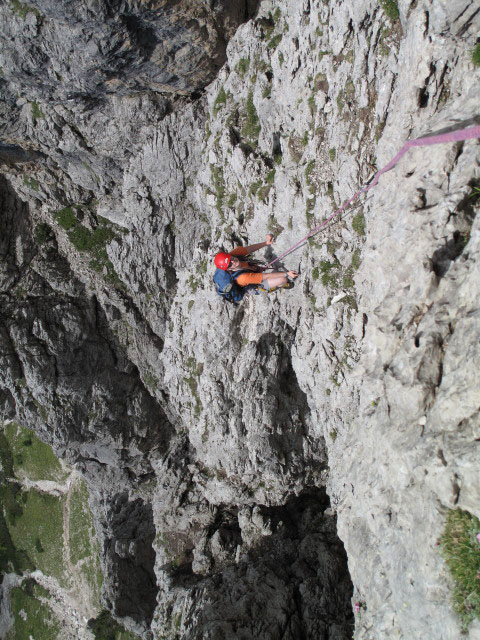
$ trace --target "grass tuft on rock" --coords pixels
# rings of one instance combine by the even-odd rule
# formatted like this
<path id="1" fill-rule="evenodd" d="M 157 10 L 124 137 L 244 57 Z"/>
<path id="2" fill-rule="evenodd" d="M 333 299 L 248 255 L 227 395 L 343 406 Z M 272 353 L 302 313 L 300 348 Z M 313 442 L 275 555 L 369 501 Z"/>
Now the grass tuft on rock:
<path id="1" fill-rule="evenodd" d="M 365 220 L 364 216 L 362 212 L 359 213 L 353 217 L 352 222 L 352 229 L 360 236 L 364 236 L 365 234 Z"/>
<path id="2" fill-rule="evenodd" d="M 241 58 L 237 64 L 235 68 L 235 69 L 239 75 L 243 78 L 245 76 L 249 69 L 250 65 L 250 59 L 248 58 Z"/>
<path id="3" fill-rule="evenodd" d="M 242 135 L 248 140 L 253 143 L 257 142 L 261 129 L 258 116 L 253 99 L 253 92 L 250 91 L 247 98 L 246 107 L 246 118 L 245 123 L 242 129 Z"/>
<path id="4" fill-rule="evenodd" d="M 480 43 L 478 43 L 474 48 L 472 52 L 472 60 L 475 66 L 480 66 Z"/>
<path id="5" fill-rule="evenodd" d="M 214 102 L 213 109 L 213 115 L 216 117 L 220 109 L 226 104 L 227 100 L 227 96 L 223 86 L 220 89 L 218 94 Z"/>
<path id="6" fill-rule="evenodd" d="M 452 594 L 453 607 L 460 618 L 463 631 L 466 631 L 473 620 L 480 617 L 480 539 L 476 536 L 480 535 L 480 520 L 465 510 L 456 509 L 449 511 L 446 521 L 444 532 L 441 541 L 442 552 L 454 582 Z"/>
<path id="7" fill-rule="evenodd" d="M 400 16 L 398 6 L 396 0 L 380 0 L 380 4 L 383 10 L 387 17 L 394 21 L 398 20 Z"/>

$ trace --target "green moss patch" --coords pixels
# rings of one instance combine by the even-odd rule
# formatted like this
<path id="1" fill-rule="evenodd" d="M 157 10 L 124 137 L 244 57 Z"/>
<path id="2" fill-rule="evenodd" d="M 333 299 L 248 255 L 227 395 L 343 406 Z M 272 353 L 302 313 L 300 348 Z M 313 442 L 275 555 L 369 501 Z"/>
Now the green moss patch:
<path id="1" fill-rule="evenodd" d="M 478 43 L 474 48 L 472 52 L 472 62 L 473 62 L 475 66 L 480 66 L 480 43 Z"/>
<path id="2" fill-rule="evenodd" d="M 26 187 L 34 191 L 39 191 L 40 187 L 40 183 L 35 178 L 29 177 L 24 177 L 23 181 Z"/>
<path id="3" fill-rule="evenodd" d="M 398 6 L 396 0 L 380 0 L 380 4 L 384 12 L 390 20 L 394 21 L 398 20 L 400 16 Z"/>
<path id="4" fill-rule="evenodd" d="M 321 261 L 319 267 L 320 265 L 321 277 L 321 282 L 325 287 L 338 288 L 339 284 L 338 281 L 340 264 L 334 263 L 327 261 Z"/>
<path id="5" fill-rule="evenodd" d="M 39 480 L 64 481 L 68 475 L 62 468 L 51 447 L 42 442 L 32 431 L 16 423 L 9 423 L 4 429 L 4 435 L 7 444 L 11 452 L 13 475 L 18 478 L 28 478 L 32 480 Z"/>
<path id="6" fill-rule="evenodd" d="M 358 235 L 363 236 L 365 235 L 365 219 L 362 211 L 352 218 L 352 228 Z"/>
<path id="7" fill-rule="evenodd" d="M 281 41 L 283 36 L 282 34 L 277 34 L 279 35 L 276 35 L 270 39 L 267 45 L 268 48 L 274 51 L 277 48 Z"/>
<path id="8" fill-rule="evenodd" d="M 35 101 L 31 103 L 31 108 L 32 118 L 34 122 L 45 117 L 40 107 L 36 101 Z M 32 10 L 31 8 L 28 9 Z"/>
<path id="9" fill-rule="evenodd" d="M 63 569 L 63 515 L 64 499 L 45 494 L 35 490 L 17 492 L 16 500 L 21 505 L 21 513 L 17 513 L 13 522 L 7 520 L 8 529 L 15 548 L 24 552 L 33 564 L 45 574 L 56 577 L 62 585 L 67 585 Z"/>
<path id="10" fill-rule="evenodd" d="M 468 512 L 457 509 L 449 511 L 446 521 L 444 533 L 441 539 L 442 552 L 454 582 L 452 597 L 453 606 L 460 618 L 463 630 L 466 631 L 471 622 L 476 618 L 480 618 L 480 538 L 480 520 Z"/>
<path id="11" fill-rule="evenodd" d="M 43 596 L 47 593 L 33 580 L 28 580 L 20 587 L 14 587 L 10 594 L 11 609 L 14 619 L 14 627 L 7 633 L 7 640 L 48 640 L 54 640 L 59 637 L 60 625 L 49 606 L 43 601 L 41 601 L 37 598 Z"/>

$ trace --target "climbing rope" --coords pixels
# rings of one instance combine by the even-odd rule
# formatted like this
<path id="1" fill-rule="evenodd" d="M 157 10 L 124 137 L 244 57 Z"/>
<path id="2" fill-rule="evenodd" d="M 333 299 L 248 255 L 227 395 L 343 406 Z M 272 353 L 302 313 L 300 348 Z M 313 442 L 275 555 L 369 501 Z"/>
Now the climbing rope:
<path id="1" fill-rule="evenodd" d="M 265 266 L 267 268 L 291 253 L 298 248 L 310 238 L 315 235 L 332 220 L 341 213 L 359 197 L 363 193 L 365 193 L 376 186 L 381 175 L 394 168 L 399 161 L 407 152 L 410 148 L 435 145 L 450 142 L 457 142 L 471 139 L 480 138 L 480 125 L 461 129 L 431 136 L 427 136 L 407 141 L 400 150 L 390 162 L 376 173 L 371 183 L 359 190 L 338 209 L 320 224 L 309 232 L 306 236 L 293 245 L 283 253 Z"/>

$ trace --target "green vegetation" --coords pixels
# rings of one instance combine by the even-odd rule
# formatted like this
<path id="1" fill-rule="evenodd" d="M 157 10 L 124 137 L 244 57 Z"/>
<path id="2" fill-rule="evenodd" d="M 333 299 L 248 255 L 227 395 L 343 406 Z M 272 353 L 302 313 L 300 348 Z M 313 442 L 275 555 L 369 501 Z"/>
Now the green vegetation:
<path id="1" fill-rule="evenodd" d="M 45 117 L 40 107 L 36 101 L 31 102 L 31 112 L 33 121 L 35 122 L 40 119 Z"/>
<path id="2" fill-rule="evenodd" d="M 31 189 L 35 191 L 39 191 L 40 187 L 40 183 L 34 178 L 30 177 L 24 177 L 23 181 L 25 185 L 26 186 Z"/>
<path id="3" fill-rule="evenodd" d="M 235 68 L 235 69 L 239 75 L 243 78 L 248 71 L 250 66 L 250 59 L 248 58 L 241 58 L 239 62 L 237 64 Z"/>
<path id="4" fill-rule="evenodd" d="M 34 432 L 19 425 L 12 422 L 7 425 L 4 429 L 4 433 L 5 441 L 11 453 L 13 464 L 13 474 L 18 478 L 22 478 L 27 477 L 32 480 L 43 480 L 62 481 L 66 479 L 67 475 L 63 470 L 58 460 L 50 447 L 38 439 Z"/>
<path id="5" fill-rule="evenodd" d="M 258 189 L 261 187 L 262 183 L 261 181 L 255 181 L 249 186 L 248 193 L 253 196 L 257 194 Z"/>
<path id="6" fill-rule="evenodd" d="M 225 185 L 223 169 L 221 166 L 210 165 L 211 177 L 215 195 L 216 201 L 216 207 L 219 214 L 223 220 L 223 212 L 225 193 Z"/>
<path id="7" fill-rule="evenodd" d="M 104 249 L 105 245 L 115 237 L 115 233 L 107 226 L 99 225 L 93 231 L 82 225 L 78 225 L 67 234 L 71 242 L 77 250 L 83 252 L 85 251 L 90 252 L 96 256 Z"/>
<path id="8" fill-rule="evenodd" d="M 32 571 L 36 568 L 25 551 L 16 549 L 9 530 L 8 523 L 12 523 L 22 512 L 20 504 L 20 487 L 16 484 L 10 482 L 0 483 L 0 501 L 3 507 L 0 511 L 0 573 L 14 572 L 20 574 L 25 571 Z M 17 495 L 19 499 L 17 502 Z"/>
<path id="9" fill-rule="evenodd" d="M 341 114 L 345 105 L 344 94 L 342 89 L 338 94 L 336 100 L 337 106 L 340 114 Z"/>
<path id="10" fill-rule="evenodd" d="M 38 596 L 45 597 L 46 592 L 33 579 L 24 581 L 21 587 L 14 587 L 11 591 L 11 608 L 14 619 L 14 625 L 11 631 L 8 632 L 6 640 L 30 640 L 33 638 L 36 640 L 54 640 L 58 637 L 60 629 L 59 624 L 52 611 L 48 605 L 38 599 Z"/>
<path id="11" fill-rule="evenodd" d="M 355 284 L 354 282 L 352 273 L 351 268 L 349 268 L 343 277 L 343 287 L 347 289 L 349 288 L 353 288 Z"/>
<path id="12" fill-rule="evenodd" d="M 329 435 L 334 443 L 337 437 L 337 432 L 334 428 L 334 430 L 330 431 Z"/>
<path id="13" fill-rule="evenodd" d="M 316 201 L 317 200 L 313 197 L 309 197 L 306 202 L 306 209 L 305 213 L 307 222 L 307 225 L 310 226 L 314 223 L 314 214 L 313 212 L 315 207 Z"/>
<path id="14" fill-rule="evenodd" d="M 283 66 L 284 62 L 284 56 L 282 52 L 279 52 L 278 57 L 278 59 L 280 66 Z"/>
<path id="15" fill-rule="evenodd" d="M 194 409 L 194 413 L 197 417 L 201 413 L 202 405 L 198 393 L 198 387 L 197 382 L 193 376 L 189 376 L 184 378 L 185 383 L 188 385 L 195 401 Z"/>
<path id="16" fill-rule="evenodd" d="M 321 281 L 324 286 L 329 286 L 333 288 L 338 288 L 338 270 L 340 266 L 338 263 L 334 263 L 327 261 L 321 261 L 319 267 L 320 265 L 321 277 Z"/>
<path id="17" fill-rule="evenodd" d="M 316 104 L 315 97 L 315 93 L 312 93 L 308 99 L 308 104 L 312 118 L 315 114 L 317 109 Z"/>
<path id="18" fill-rule="evenodd" d="M 328 154 L 329 152 L 329 157 L 332 162 L 335 160 L 336 156 L 336 149 L 334 148 L 330 148 Z"/>
<path id="19" fill-rule="evenodd" d="M 91 511 L 88 502 L 88 491 L 84 481 L 80 481 L 71 489 L 70 500 L 69 538 L 70 562 L 77 568 L 88 585 L 94 604 L 99 607 L 100 601 L 100 594 L 103 578 L 100 566 L 100 549 L 95 530 Z"/>
<path id="20" fill-rule="evenodd" d="M 216 118 L 219 110 L 226 104 L 227 100 L 227 95 L 225 91 L 223 86 L 222 86 L 214 102 L 213 109 L 213 114 Z"/>
<path id="21" fill-rule="evenodd" d="M 268 98 L 271 96 L 272 86 L 269 82 L 264 88 L 262 92 L 262 97 L 264 98 Z"/>
<path id="22" fill-rule="evenodd" d="M 69 566 L 83 582 L 94 606 L 99 607 L 100 591 L 103 577 L 100 570 L 99 547 L 88 502 L 87 486 L 81 481 L 72 486 L 67 497 L 59 497 L 34 489 L 23 489 L 16 479 L 65 481 L 67 476 L 50 448 L 39 440 L 33 432 L 15 423 L 9 423 L 0 432 L 0 500 L 3 507 L 0 511 L 0 571 L 21 573 L 38 569 L 46 575 L 56 578 L 63 587 L 71 587 L 70 574 L 65 571 L 64 534 L 68 533 Z M 58 629 L 45 601 L 49 596 L 48 592 L 31 579 L 12 591 L 12 610 L 15 620 L 14 628 L 10 631 L 9 640 L 21 638 L 56 638 Z M 68 513 L 68 522 L 64 519 Z"/>
<path id="23" fill-rule="evenodd" d="M 260 200 L 265 202 L 271 189 L 271 185 L 269 184 L 265 184 L 267 185 L 264 185 L 258 189 L 257 195 Z"/>
<path id="24" fill-rule="evenodd" d="M 387 17 L 394 21 L 398 20 L 400 16 L 398 6 L 396 0 L 380 0 L 380 4 L 384 12 Z"/>
<path id="25" fill-rule="evenodd" d="M 469 512 L 457 509 L 449 511 L 446 521 L 444 533 L 441 539 L 442 552 L 453 579 L 454 585 L 452 596 L 453 606 L 460 618 L 463 631 L 467 631 L 468 626 L 476 618 L 480 618 L 480 536 L 480 521 Z"/>
<path id="26" fill-rule="evenodd" d="M 194 275 L 190 275 L 187 281 L 192 293 L 195 294 L 199 286 L 200 286 L 200 282 L 196 279 Z"/>
<path id="27" fill-rule="evenodd" d="M 53 232 L 50 226 L 46 223 L 39 223 L 34 230 L 34 237 L 38 245 L 43 245 L 48 241 L 54 238 Z"/>
<path id="28" fill-rule="evenodd" d="M 276 170 L 273 168 L 268 172 L 266 177 L 266 181 L 269 185 L 273 185 L 274 183 Z"/>
<path id="29" fill-rule="evenodd" d="M 230 194 L 227 201 L 227 205 L 229 208 L 233 208 L 237 199 L 237 194 L 235 193 L 231 193 L 233 194 Z"/>
<path id="30" fill-rule="evenodd" d="M 356 271 L 360 266 L 361 262 L 360 253 L 360 249 L 356 248 L 352 255 L 351 264 L 352 269 Z"/>
<path id="31" fill-rule="evenodd" d="M 314 172 L 315 168 L 315 162 L 314 160 L 310 160 L 307 164 L 307 165 L 305 169 L 305 176 L 307 185 L 310 186 L 312 185 L 312 176 Z"/>
<path id="32" fill-rule="evenodd" d="M 352 220 L 352 228 L 358 235 L 363 236 L 365 235 L 365 220 L 364 216 L 362 212 L 359 212 Z"/>
<path id="33" fill-rule="evenodd" d="M 14 522 L 7 522 L 13 544 L 17 549 L 24 550 L 35 566 L 47 575 L 55 576 L 61 584 L 66 585 L 66 581 L 63 569 L 63 513 L 64 499 L 60 498 L 34 490 L 18 491 L 16 498 L 21 510 L 16 516 Z"/>
<path id="34" fill-rule="evenodd" d="M 128 631 L 113 618 L 107 611 L 103 611 L 97 618 L 89 620 L 88 627 L 93 633 L 96 640 L 139 640 L 138 636 Z"/>
<path id="35" fill-rule="evenodd" d="M 53 215 L 54 220 L 65 230 L 68 230 L 74 227 L 77 223 L 77 219 L 72 207 L 69 206 L 55 212 Z"/>
<path id="36" fill-rule="evenodd" d="M 32 12 L 40 16 L 40 12 L 35 8 L 23 3 L 18 0 L 10 0 L 10 7 L 12 12 L 16 14 L 23 19 L 25 19 L 28 13 Z"/>
<path id="37" fill-rule="evenodd" d="M 279 20 L 281 17 L 282 13 L 280 7 L 277 7 L 271 16 L 275 24 L 276 25 L 277 25 Z"/>
<path id="38" fill-rule="evenodd" d="M 311 272 L 312 280 L 316 281 L 317 280 L 318 280 L 320 274 L 319 273 L 319 269 L 318 267 L 314 267 Z"/>
<path id="39" fill-rule="evenodd" d="M 274 51 L 277 48 L 281 41 L 283 36 L 282 34 L 277 34 L 277 35 L 271 38 L 267 45 L 268 48 Z"/>
<path id="40" fill-rule="evenodd" d="M 245 123 L 242 129 L 242 135 L 252 143 L 256 144 L 261 128 L 257 112 L 253 100 L 253 92 L 250 91 L 247 98 L 246 107 L 246 118 Z"/>
<path id="41" fill-rule="evenodd" d="M 152 391 L 156 389 L 158 385 L 158 378 L 153 374 L 149 372 L 148 372 L 143 375 L 143 380 L 146 386 Z"/>
<path id="42" fill-rule="evenodd" d="M 109 242 L 118 237 L 117 233 L 110 221 L 98 215 L 97 226 L 92 230 L 86 227 L 80 223 L 74 210 L 74 208 L 81 210 L 81 205 L 71 205 L 54 213 L 53 218 L 61 227 L 67 231 L 68 238 L 72 244 L 78 251 L 90 254 L 90 258 L 89 267 L 98 273 L 102 273 L 104 278 L 107 282 L 112 283 L 118 289 L 124 290 L 125 286 L 116 273 L 106 251 L 106 246 Z"/>
<path id="43" fill-rule="evenodd" d="M 478 43 L 474 48 L 472 52 L 472 60 L 475 66 L 480 66 L 480 43 Z"/>

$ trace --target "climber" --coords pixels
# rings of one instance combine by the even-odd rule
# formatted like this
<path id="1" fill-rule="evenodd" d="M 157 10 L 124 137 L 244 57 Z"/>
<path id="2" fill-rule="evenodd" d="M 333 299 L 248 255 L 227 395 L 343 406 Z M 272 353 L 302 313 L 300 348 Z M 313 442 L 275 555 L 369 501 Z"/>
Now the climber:
<path id="1" fill-rule="evenodd" d="M 238 302 L 242 299 L 247 287 L 260 285 L 267 291 L 272 291 L 273 289 L 290 285 L 289 278 L 293 281 L 299 274 L 295 271 L 281 272 L 277 271 L 268 273 L 262 272 L 258 266 L 239 259 L 249 255 L 262 248 L 273 244 L 273 234 L 267 234 L 266 241 L 245 247 L 237 247 L 229 253 L 221 252 L 217 253 L 214 260 L 217 271 L 214 277 L 218 293 L 233 302 Z M 232 289 L 233 283 L 239 286 Z"/>

